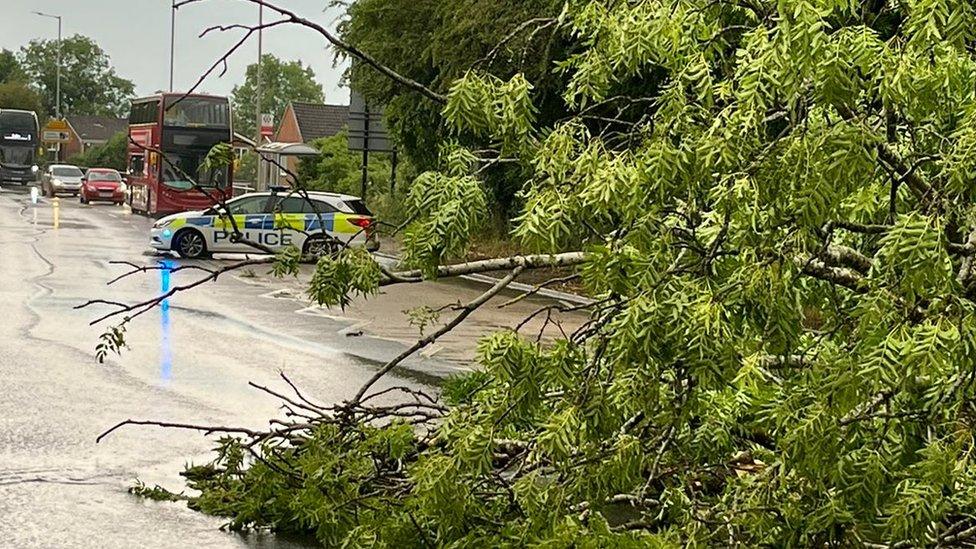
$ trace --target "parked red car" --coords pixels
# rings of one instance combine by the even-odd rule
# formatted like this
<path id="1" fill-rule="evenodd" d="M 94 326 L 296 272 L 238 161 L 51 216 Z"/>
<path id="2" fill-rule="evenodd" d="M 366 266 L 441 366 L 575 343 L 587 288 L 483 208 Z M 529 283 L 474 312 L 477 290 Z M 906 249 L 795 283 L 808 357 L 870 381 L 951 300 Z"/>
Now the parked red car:
<path id="1" fill-rule="evenodd" d="M 113 169 L 99 168 L 93 168 L 88 170 L 84 177 L 79 200 L 84 204 L 97 201 L 112 202 L 121 206 L 125 200 L 125 184 L 119 172 Z"/>

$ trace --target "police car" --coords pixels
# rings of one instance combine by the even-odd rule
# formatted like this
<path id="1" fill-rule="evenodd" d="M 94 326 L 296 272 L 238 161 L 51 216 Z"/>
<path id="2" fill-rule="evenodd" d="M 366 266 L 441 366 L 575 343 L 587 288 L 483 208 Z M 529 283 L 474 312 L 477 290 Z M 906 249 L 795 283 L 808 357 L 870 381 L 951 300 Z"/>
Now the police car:
<path id="1" fill-rule="evenodd" d="M 259 243 L 277 252 L 293 244 L 306 255 L 315 256 L 333 252 L 344 245 L 363 246 L 372 251 L 379 247 L 372 232 L 373 217 L 362 199 L 348 195 L 308 191 L 308 199 L 296 193 L 273 191 L 246 194 L 226 201 L 227 211 L 220 207 L 214 207 L 204 211 L 191 211 L 174 214 L 159 219 L 151 229 L 151 246 L 159 251 L 174 251 L 184 258 L 204 257 L 216 252 L 244 253 L 261 251 L 235 238 L 235 225 L 245 240 Z"/>

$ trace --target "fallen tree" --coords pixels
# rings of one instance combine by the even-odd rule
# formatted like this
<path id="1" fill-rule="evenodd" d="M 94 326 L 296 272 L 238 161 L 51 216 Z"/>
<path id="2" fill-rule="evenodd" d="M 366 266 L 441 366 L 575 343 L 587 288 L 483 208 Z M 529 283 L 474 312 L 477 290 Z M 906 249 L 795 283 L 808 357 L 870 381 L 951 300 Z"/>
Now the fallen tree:
<path id="1" fill-rule="evenodd" d="M 448 383 L 441 398 L 406 388 L 370 391 L 405 355 L 395 358 L 344 403 L 319 404 L 288 382 L 289 393 L 257 387 L 282 401 L 287 416 L 262 431 L 174 422 L 128 421 L 220 435 L 215 461 L 186 471 L 193 508 L 229 518 L 231 526 L 313 534 L 326 546 L 822 546 L 969 546 L 976 542 L 976 468 L 973 464 L 976 381 L 976 309 L 973 267 L 976 177 L 976 12 L 968 0 L 898 2 L 653 0 L 619 3 L 569 1 L 553 30 L 577 46 L 558 66 L 572 76 L 564 92 L 568 118 L 549 128 L 535 124 L 531 81 L 471 71 L 448 90 L 435 90 L 381 66 L 377 71 L 443 107 L 445 119 L 457 131 L 481 137 L 493 154 L 446 148 L 441 171 L 423 174 L 411 185 L 404 236 L 407 270 L 390 272 L 361 250 L 346 249 L 318 260 L 308 295 L 321 304 L 340 305 L 380 287 L 484 269 L 509 273 L 410 350 L 415 352 L 455 326 L 529 267 L 573 263 L 593 302 L 583 306 L 591 320 L 553 343 L 541 343 L 509 330 L 478 343 L 481 372 Z M 545 254 L 452 266 L 487 213 L 479 167 L 502 157 L 530 168 L 514 233 Z M 292 12 L 274 7 L 282 20 L 321 32 L 332 44 L 371 65 L 377 61 Z M 270 260 L 276 275 L 294 274 L 298 257 L 291 251 Z M 121 318 L 159 303 L 115 304 Z M 109 330 L 108 346 L 125 338 Z"/>

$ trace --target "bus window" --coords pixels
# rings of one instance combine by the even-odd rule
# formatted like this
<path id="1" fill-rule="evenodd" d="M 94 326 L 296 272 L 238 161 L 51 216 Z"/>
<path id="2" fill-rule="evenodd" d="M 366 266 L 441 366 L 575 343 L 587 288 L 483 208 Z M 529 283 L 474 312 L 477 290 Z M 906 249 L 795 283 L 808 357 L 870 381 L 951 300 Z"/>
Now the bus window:
<path id="1" fill-rule="evenodd" d="M 230 124 L 230 116 L 229 105 L 226 99 L 201 97 L 182 97 L 174 96 L 167 98 L 164 116 L 164 125 L 172 127 L 229 128 Z"/>
<path id="2" fill-rule="evenodd" d="M 145 169 L 145 165 L 144 156 L 141 154 L 134 154 L 130 156 L 129 162 L 129 166 L 128 170 L 130 174 L 144 174 Z"/>
<path id="3" fill-rule="evenodd" d="M 132 105 L 129 118 L 129 122 L 131 125 L 152 123 L 156 123 L 158 119 L 157 117 L 159 105 L 159 101 L 146 101 L 148 102 L 135 103 Z"/>

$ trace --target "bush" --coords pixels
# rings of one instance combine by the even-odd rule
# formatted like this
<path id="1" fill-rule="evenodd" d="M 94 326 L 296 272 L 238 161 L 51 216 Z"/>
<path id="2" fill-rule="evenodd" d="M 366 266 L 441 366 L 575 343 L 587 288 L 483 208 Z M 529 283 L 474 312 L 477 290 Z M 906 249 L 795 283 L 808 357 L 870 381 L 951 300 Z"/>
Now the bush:
<path id="1" fill-rule="evenodd" d="M 127 133 L 123 132 L 118 132 L 108 140 L 105 144 L 92 147 L 85 152 L 72 157 L 67 161 L 80 167 L 91 168 L 110 168 L 118 170 L 122 173 L 126 168 Z"/>

